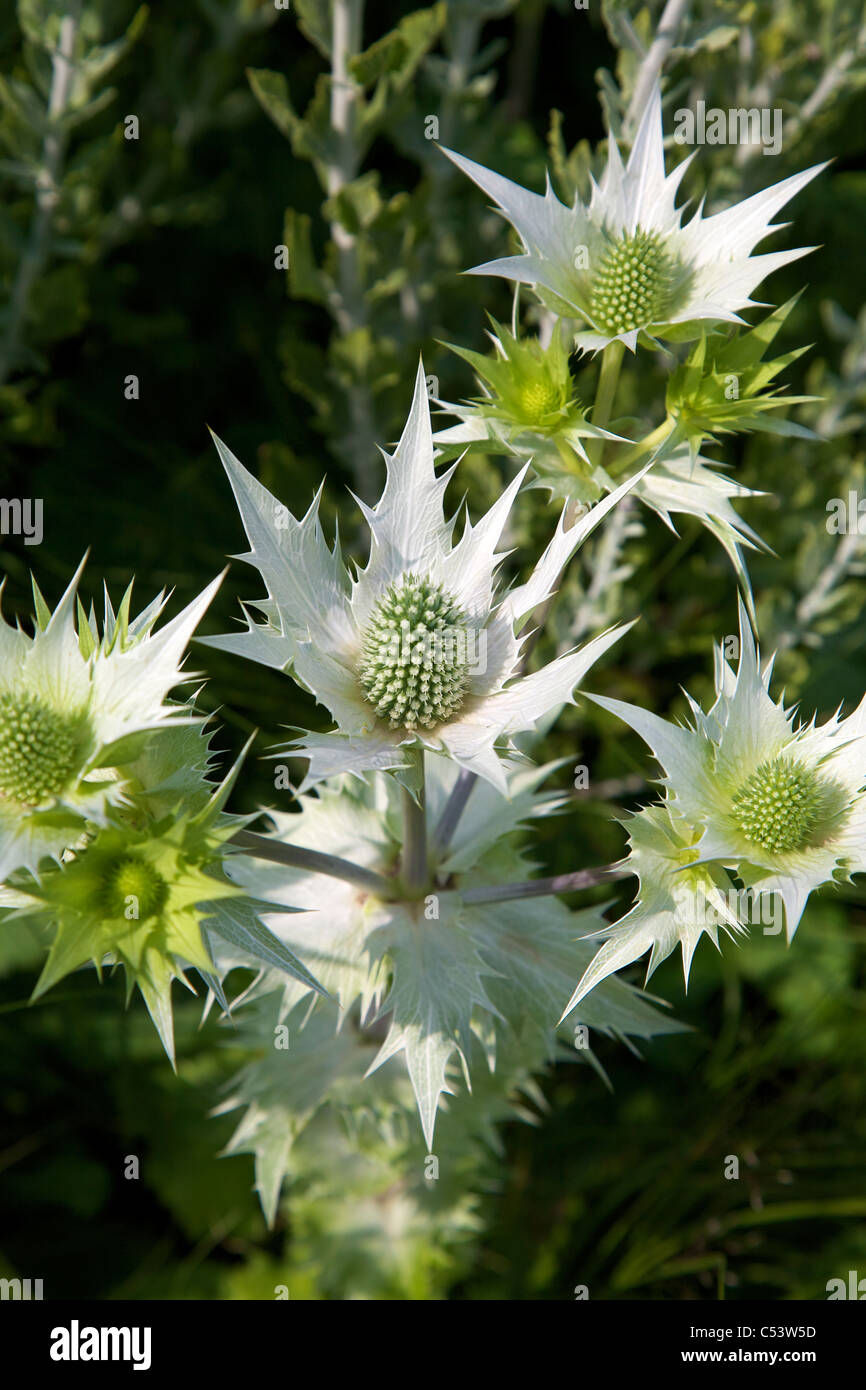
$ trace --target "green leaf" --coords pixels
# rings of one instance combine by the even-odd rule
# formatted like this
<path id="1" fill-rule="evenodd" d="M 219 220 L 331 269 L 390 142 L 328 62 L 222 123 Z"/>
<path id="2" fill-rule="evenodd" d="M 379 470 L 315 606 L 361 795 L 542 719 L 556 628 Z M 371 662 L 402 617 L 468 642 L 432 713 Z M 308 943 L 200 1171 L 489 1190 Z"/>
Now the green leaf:
<path id="1" fill-rule="evenodd" d="M 291 912 L 295 910 L 276 904 L 244 898 L 240 899 L 225 899 L 201 904 L 202 911 L 207 913 L 203 923 L 208 931 L 255 960 L 284 972 L 317 993 L 327 997 L 327 992 L 296 955 L 285 946 L 259 919 L 259 912 Z"/>
<path id="2" fill-rule="evenodd" d="M 277 128 L 286 138 L 293 141 L 298 138 L 302 125 L 301 119 L 291 104 L 287 79 L 283 74 L 271 70 L 247 68 L 247 76 L 254 95 Z"/>
<path id="3" fill-rule="evenodd" d="M 351 234 L 356 236 L 374 222 L 381 211 L 383 204 L 378 190 L 379 176 L 378 171 L 371 171 L 344 185 L 336 196 L 323 203 L 323 215 L 330 221 L 337 221 Z"/>
<path id="4" fill-rule="evenodd" d="M 447 4 L 441 3 L 427 9 L 417 11 L 403 18 L 397 26 L 365 51 L 350 60 L 349 67 L 354 78 L 362 87 L 367 88 L 389 76 L 398 88 L 405 87 L 414 75 L 419 63 L 443 30 L 447 17 Z"/>
<path id="5" fill-rule="evenodd" d="M 262 107 L 283 135 L 290 140 L 295 155 L 316 163 L 324 183 L 324 167 L 336 162 L 340 154 L 338 138 L 331 125 L 330 114 L 332 81 L 328 75 L 322 74 L 317 81 L 313 97 L 302 118 L 295 110 L 290 99 L 288 83 L 284 75 L 270 70 L 260 69 L 248 69 L 247 74 L 253 92 Z"/>
<path id="6" fill-rule="evenodd" d="M 288 289 L 293 298 L 321 304 L 329 303 L 329 278 L 318 269 L 313 256 L 311 238 L 311 218 L 306 214 L 298 212 L 292 208 L 286 208 L 284 220 L 284 239 L 289 252 L 288 279 Z"/>
<path id="7" fill-rule="evenodd" d="M 331 43 L 330 5 L 322 4 L 322 0 L 293 0 L 293 7 L 296 13 L 299 27 L 308 39 L 325 59 L 330 61 L 332 44 Z"/>

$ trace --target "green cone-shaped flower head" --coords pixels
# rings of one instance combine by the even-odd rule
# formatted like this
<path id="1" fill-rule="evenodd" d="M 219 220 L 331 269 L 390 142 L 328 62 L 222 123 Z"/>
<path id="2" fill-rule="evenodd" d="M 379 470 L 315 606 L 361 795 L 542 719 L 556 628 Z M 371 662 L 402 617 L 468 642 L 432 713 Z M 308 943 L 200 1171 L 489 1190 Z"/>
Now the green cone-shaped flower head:
<path id="1" fill-rule="evenodd" d="M 661 235 L 655 231 L 645 231 L 639 225 L 635 230 L 610 239 L 601 256 L 592 284 L 590 301 L 592 318 L 602 334 L 615 338 L 640 331 L 645 325 L 668 321 L 685 300 L 691 276 L 687 268 L 678 264 L 669 252 Z"/>
<path id="2" fill-rule="evenodd" d="M 374 610 L 364 635 L 360 679 L 367 698 L 382 720 L 387 719 L 391 728 L 432 728 L 447 721 L 462 708 L 467 692 L 470 667 L 470 620 L 442 586 L 420 576 L 407 575 L 391 586 Z"/>
<path id="3" fill-rule="evenodd" d="M 162 594 L 135 618 L 129 618 L 130 590 L 116 615 L 106 595 L 103 629 L 75 605 L 80 568 L 52 614 L 34 583 L 36 618 L 33 638 L 0 617 L 0 882 L 22 867 L 36 874 L 45 859 L 56 858 L 79 841 L 88 821 L 104 822 L 109 808 L 125 803 L 128 794 L 119 768 L 136 752 L 144 732 L 191 719 L 190 709 L 166 703 L 167 693 L 183 679 L 179 664 L 192 631 L 220 583 L 215 581 L 175 619 L 154 635 L 153 629 L 166 601 Z"/>
<path id="4" fill-rule="evenodd" d="M 0 794 L 5 800 L 19 803 L 22 808 L 33 808 L 62 796 L 75 782 L 92 744 L 92 731 L 85 712 L 71 713 L 56 709 L 33 693 L 26 691 L 6 691 L 0 694 Z"/>
<path id="5" fill-rule="evenodd" d="M 202 925 L 220 900 L 245 897 L 242 891 L 228 881 L 221 871 L 225 834 L 182 816 L 168 818 L 140 830 L 125 825 L 104 827 L 72 861 L 47 874 L 28 890 L 34 906 L 28 911 L 56 929 L 53 944 L 34 994 L 39 996 L 66 975 L 91 961 L 100 971 L 104 963 L 121 963 L 126 970 L 130 990 L 138 986 L 169 1056 L 173 1058 L 171 984 L 189 965 L 208 975 L 214 970 L 210 952 L 202 937 Z"/>
<path id="6" fill-rule="evenodd" d="M 584 321 L 588 328 L 575 339 L 581 348 L 597 350 L 618 339 L 633 351 L 639 340 L 696 338 L 704 322 L 741 322 L 740 311 L 754 303 L 750 295 L 767 275 L 806 253 L 806 248 L 752 255 L 756 246 L 777 228 L 772 217 L 825 166 L 819 166 L 794 175 L 713 216 L 705 217 L 701 206 L 684 226 L 682 208 L 676 208 L 676 198 L 688 159 L 669 174 L 665 173 L 661 92 L 657 85 L 648 100 L 625 167 L 613 134 L 608 135 L 608 165 L 586 204 L 576 196 L 572 207 L 562 205 L 549 184 L 540 196 L 449 150 L 442 151 L 496 203 L 521 237 L 525 252 L 474 267 L 471 273 L 496 275 L 533 286 L 540 298 L 559 315 Z"/>
<path id="7" fill-rule="evenodd" d="M 534 471 L 545 480 L 566 477 L 569 485 L 561 491 L 562 497 L 592 503 L 613 486 L 607 476 L 592 467 L 583 442 L 586 438 L 618 440 L 622 437 L 591 425 L 575 396 L 567 349 L 558 328 L 545 349 L 537 339 L 520 340 L 491 319 L 494 354 L 489 357 L 454 345 L 451 349 L 471 364 L 476 371 L 481 394 L 476 400 L 460 405 L 442 403 L 462 423 L 437 432 L 433 439 L 443 453 L 455 454 L 468 446 L 509 452 L 524 461 L 531 461 Z"/>
<path id="8" fill-rule="evenodd" d="M 500 540 L 526 470 L 520 472 L 477 525 L 468 520 L 455 540 L 457 518 L 444 515 L 444 495 L 453 470 L 437 475 L 424 368 L 420 365 L 410 415 L 394 455 L 386 456 L 387 479 L 376 507 L 360 504 L 372 537 L 367 565 L 353 575 L 344 566 L 338 545 L 331 550 L 321 535 L 317 500 L 300 522 L 261 486 L 220 442 L 218 448 L 238 501 L 252 548 L 247 558 L 260 570 L 269 594 L 256 604 L 266 621 L 248 616 L 248 631 L 205 641 L 293 675 L 331 711 L 337 729 L 305 736 L 291 750 L 311 764 L 305 786 L 341 772 L 359 775 L 375 769 L 392 769 L 406 776 L 422 746 L 445 755 L 506 791 L 503 760 L 513 737 L 567 700 L 590 665 L 623 630 L 614 628 L 529 676 L 522 675 L 523 626 L 530 611 L 548 596 L 577 546 L 637 480 L 631 479 L 569 527 L 561 522 L 527 582 L 505 592 L 499 585 Z"/>
<path id="9" fill-rule="evenodd" d="M 784 905 L 788 939 L 793 937 L 809 894 L 818 886 L 866 870 L 866 698 L 848 718 L 832 717 L 824 724 L 797 725 L 795 712 L 769 696 L 772 663 L 761 664 L 747 615 L 741 603 L 738 665 L 735 673 L 720 648 L 716 668 L 717 699 L 708 714 L 691 701 L 694 724 L 681 728 L 637 707 L 597 696 L 590 697 L 625 720 L 644 738 L 663 767 L 667 808 L 692 838 L 698 861 L 731 869 L 746 887 L 765 897 L 778 894 Z"/>

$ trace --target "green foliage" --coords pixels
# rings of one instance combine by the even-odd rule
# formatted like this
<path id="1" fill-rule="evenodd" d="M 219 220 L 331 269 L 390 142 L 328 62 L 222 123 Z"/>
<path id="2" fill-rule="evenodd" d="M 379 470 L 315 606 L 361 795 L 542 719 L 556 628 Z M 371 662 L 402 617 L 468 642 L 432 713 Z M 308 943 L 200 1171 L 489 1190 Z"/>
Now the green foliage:
<path id="1" fill-rule="evenodd" d="M 512 307 L 500 282 L 458 272 L 517 249 L 512 234 L 440 155 L 426 123 L 435 115 L 439 139 L 538 192 L 546 165 L 567 202 L 605 167 L 593 73 L 614 135 L 630 133 L 629 107 L 662 4 L 609 0 L 599 12 L 508 0 L 374 8 L 354 0 L 340 84 L 335 78 L 330 5 L 298 0 L 287 13 L 255 0 L 142 7 L 129 0 L 23 0 L 0 23 L 0 455 L 4 495 L 46 498 L 46 542 L 34 552 L 10 535 L 0 541 L 8 612 L 28 614 L 31 562 L 52 599 L 92 541 L 86 608 L 102 580 L 176 588 L 178 605 L 200 591 L 242 539 L 203 429 L 209 421 L 300 516 L 328 467 L 322 519 L 357 554 L 347 484 L 370 501 L 382 476 L 374 444 L 391 445 L 402 423 L 420 349 L 439 401 L 472 398 L 487 311 L 503 322 Z M 140 1002 L 125 1010 L 121 980 L 76 974 L 28 1007 L 50 940 L 44 925 L 6 914 L 0 928 L 0 1082 L 8 1103 L 0 1134 L 5 1193 L 0 1273 L 45 1270 L 52 1296 L 270 1299 L 284 1285 L 292 1298 L 569 1298 L 580 1283 L 596 1298 L 822 1298 L 825 1280 L 863 1261 L 865 1139 L 862 1098 L 863 888 L 853 885 L 812 898 L 792 952 L 759 933 L 723 959 L 699 944 L 685 1002 L 677 963 L 665 963 L 652 982 L 694 1032 L 646 1042 L 633 1062 L 597 1028 L 590 1057 L 563 1048 L 546 1060 L 531 1015 L 532 1067 L 499 1039 L 500 1083 L 488 1070 L 489 1031 L 467 1041 L 472 1095 L 448 1063 L 440 1179 L 428 1181 L 408 1075 L 397 1057 L 360 1082 L 388 1030 L 366 1036 L 353 1013 L 335 1034 L 328 1003 L 289 1015 L 289 1052 L 261 1046 L 283 997 L 270 991 L 221 1022 L 193 999 L 174 1003 L 178 1077 L 172 1076 Z M 759 630 L 788 696 L 825 716 L 866 689 L 862 628 L 866 524 L 833 531 L 834 504 L 866 488 L 866 281 L 861 246 L 866 197 L 862 150 L 865 34 L 857 0 L 695 0 L 665 62 L 666 106 L 779 106 L 785 115 L 782 152 L 772 161 L 746 145 L 709 147 L 686 174 L 684 192 L 721 207 L 828 155 L 837 162 L 799 196 L 795 244 L 826 243 L 810 260 L 776 273 L 767 297 L 783 309 L 748 311 L 748 328 L 625 366 L 611 429 L 634 441 L 658 429 L 664 403 L 749 496 L 741 508 L 770 548 L 750 560 Z M 593 680 L 595 690 L 675 718 L 711 691 L 711 644 L 736 626 L 728 562 L 695 519 L 679 512 L 673 533 L 635 501 L 618 509 L 571 566 L 536 652 L 547 660 L 625 615 L 642 615 Z M 532 859 L 555 874 L 617 860 L 627 847 L 618 812 L 650 800 L 653 768 L 640 741 L 584 702 L 547 731 L 532 756 L 546 761 L 570 815 L 537 821 Z M 257 730 L 257 756 L 296 726 L 323 727 L 325 715 L 281 674 L 200 649 L 209 680 L 200 707 L 219 713 L 225 767 Z M 152 820 L 206 805 L 208 754 L 199 731 L 169 729 L 129 764 Z M 478 913 L 479 931 L 503 975 L 482 978 L 491 1003 L 508 1012 L 508 972 L 523 964 L 522 988 L 565 1006 L 572 913 L 559 913 L 561 981 L 540 970 L 522 930 L 542 918 L 510 905 Z M 209 947 L 277 970 L 287 949 L 251 912 L 225 916 Z M 477 512 L 495 502 L 515 468 L 492 441 L 475 446 L 452 490 Z M 264 757 L 251 756 L 235 799 L 241 811 L 293 806 Z M 507 546 L 537 555 L 559 512 L 536 490 L 513 522 Z M 582 895 L 586 929 L 630 906 L 631 893 L 612 887 Z M 224 631 L 250 581 L 234 568 L 205 630 Z M 523 299 L 521 343 L 548 341 L 546 310 Z M 595 399 L 598 363 L 571 360 L 575 398 Z M 62 79 L 63 22 L 72 19 L 73 81 Z M 617 982 L 624 1034 L 631 1009 L 652 1007 Z M 719 1180 L 727 1153 L 744 1156 L 740 1181 Z M 286 1067 L 306 1049 L 312 1065 L 286 1085 Z M 142 1156 L 141 1182 L 122 1177 L 127 1154 Z M 572 789 L 574 764 L 592 768 L 588 790 Z M 123 397 L 128 373 L 141 380 L 140 401 Z M 123 137 L 128 113 L 139 117 L 139 141 Z M 739 375 L 739 401 L 723 396 L 728 375 Z M 628 448 L 604 446 L 608 466 Z"/>

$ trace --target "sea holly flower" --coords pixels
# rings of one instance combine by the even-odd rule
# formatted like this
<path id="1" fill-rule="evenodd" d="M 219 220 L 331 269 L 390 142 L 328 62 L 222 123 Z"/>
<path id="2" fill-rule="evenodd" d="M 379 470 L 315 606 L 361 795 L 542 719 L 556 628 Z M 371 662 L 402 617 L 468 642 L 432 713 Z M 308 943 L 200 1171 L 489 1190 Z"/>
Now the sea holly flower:
<path id="1" fill-rule="evenodd" d="M 294 911 L 258 900 L 233 883 L 224 872 L 228 840 L 253 817 L 226 816 L 222 811 L 244 754 L 219 787 L 210 786 L 206 804 L 191 813 L 182 799 L 159 821 L 140 814 L 101 826 L 73 851 L 67 852 L 62 865 L 34 880 L 19 872 L 10 900 L 14 918 L 31 920 L 54 934 L 51 948 L 32 997 L 37 998 L 70 973 L 91 962 L 100 974 L 105 964 L 124 966 L 130 995 L 137 985 L 170 1060 L 175 1063 L 171 987 L 174 978 L 189 986 L 184 970 L 193 966 L 221 996 L 211 951 L 212 941 L 230 942 L 247 966 L 265 963 L 300 980 L 306 989 L 322 990 L 311 974 L 259 921 L 260 912 Z"/>
<path id="2" fill-rule="evenodd" d="M 604 942 L 579 981 L 562 1018 L 567 1017 L 601 981 L 650 952 L 646 980 L 677 947 L 681 947 L 684 979 L 687 988 L 693 955 L 701 936 L 706 934 L 718 950 L 720 928 L 735 940 L 745 931 L 730 897 L 731 881 L 718 865 L 700 862 L 700 832 L 674 814 L 668 802 L 644 808 L 627 820 L 630 853 L 621 866 L 638 877 L 640 887 L 637 901 L 624 918 L 594 934 Z"/>
<path id="3" fill-rule="evenodd" d="M 574 383 L 562 335 L 556 330 L 547 349 L 536 339 L 520 340 L 492 319 L 495 356 L 490 357 L 450 344 L 451 349 L 475 368 L 481 393 L 478 399 L 460 406 L 441 402 L 444 409 L 459 416 L 462 424 L 436 432 L 434 442 L 443 451 L 475 446 L 493 446 L 531 464 L 535 472 L 559 498 L 593 502 L 614 486 L 600 469 L 594 468 L 582 443 L 585 438 L 620 441 L 622 437 L 590 424 L 574 393 Z"/>
<path id="4" fill-rule="evenodd" d="M 443 514 L 444 493 L 454 469 L 437 477 L 424 372 L 420 365 L 409 419 L 393 457 L 386 455 L 387 481 L 375 508 L 359 503 L 372 534 L 368 564 L 352 577 L 343 565 L 338 543 L 330 550 L 321 533 L 317 499 L 300 522 L 248 473 L 223 443 L 216 442 L 238 503 L 252 549 L 244 558 L 258 569 L 268 590 L 268 599 L 248 605 L 265 616 L 260 624 L 247 612 L 247 632 L 202 640 L 291 674 L 330 710 L 337 731 L 305 735 L 287 750 L 310 761 L 305 787 L 333 774 L 409 768 L 421 748 L 443 753 L 504 791 L 506 782 L 500 755 L 516 733 L 532 728 L 548 713 L 568 700 L 588 669 L 626 629 L 617 626 L 531 675 L 520 676 L 523 624 L 533 609 L 550 595 L 565 564 L 585 538 L 636 481 L 632 477 L 576 523 L 566 527 L 563 517 L 528 582 L 497 593 L 496 571 L 504 555 L 496 550 L 526 469 L 522 470 L 475 527 L 467 519 L 459 542 L 452 541 L 456 520 Z"/>
<path id="5" fill-rule="evenodd" d="M 769 695 L 773 661 L 762 665 L 742 602 L 740 606 L 740 655 L 736 674 L 719 648 L 716 664 L 716 701 L 707 714 L 690 700 L 694 724 L 678 726 L 633 705 L 596 695 L 588 697 L 624 720 L 644 738 L 664 770 L 665 807 L 697 866 L 717 865 L 731 870 L 758 902 L 778 894 L 784 908 L 788 942 L 792 941 L 808 897 L 816 888 L 866 870 L 866 697 L 850 716 L 841 719 L 838 713 L 822 724 L 798 724 L 795 711 Z M 659 941 L 672 923 L 658 920 Z M 637 918 L 645 925 L 642 940 L 649 942 L 645 912 Z"/>
<path id="6" fill-rule="evenodd" d="M 601 438 L 628 444 L 622 437 L 588 425 L 573 396 L 573 383 L 561 337 L 555 333 L 549 349 L 543 350 L 536 340 L 522 343 L 495 324 L 497 357 L 490 358 L 456 347 L 452 349 L 476 367 L 484 399 L 466 405 L 440 404 L 460 418 L 461 424 L 436 432 L 434 442 L 445 456 L 458 448 L 496 450 L 530 463 L 535 485 L 561 501 L 587 505 L 617 487 L 613 475 L 597 459 L 591 461 L 581 443 L 583 437 Z M 658 430 L 652 468 L 636 481 L 631 494 L 654 511 L 676 535 L 675 514 L 693 515 L 724 545 L 746 594 L 750 585 L 741 549 L 764 547 L 759 535 L 736 513 L 731 499 L 763 495 L 727 477 L 716 464 L 695 452 L 691 421 L 686 419 L 688 389 L 695 395 L 701 380 L 699 369 L 695 368 L 695 385 L 684 384 L 682 412 L 672 403 L 670 419 Z M 758 410 L 804 398 L 782 398 L 764 405 L 753 402 L 739 410 L 743 429 L 756 417 Z M 749 350 L 745 348 L 735 362 L 744 375 Z M 744 381 L 744 390 L 749 391 L 757 372 Z M 801 432 L 800 426 L 790 425 L 790 432 Z M 767 366 L 781 367 L 789 358 Z M 539 411 L 532 422 L 532 409 Z"/>
<path id="7" fill-rule="evenodd" d="M 815 433 L 793 421 L 777 418 L 768 412 L 816 400 L 812 396 L 787 396 L 774 384 L 776 376 L 808 350 L 804 347 L 764 362 L 763 355 L 796 303 L 797 295 L 748 331 L 730 334 L 704 333 L 687 358 L 667 379 L 666 406 L 677 440 L 685 438 L 694 456 L 704 440 L 731 433 L 766 432 L 814 440 Z"/>
<path id="8" fill-rule="evenodd" d="M 127 592 L 116 615 L 106 593 L 102 633 L 92 612 L 88 618 L 79 605 L 77 624 L 74 604 L 83 561 L 52 615 L 34 582 L 36 621 L 32 638 L 0 617 L 0 881 L 20 867 L 37 873 L 44 858 L 57 858 L 80 838 L 86 821 L 104 821 L 108 807 L 124 804 L 126 793 L 119 766 L 138 751 L 143 732 L 190 720 L 190 709 L 166 702 L 169 691 L 193 676 L 181 672 L 180 664 L 190 637 L 221 582 L 220 576 L 157 634 L 152 631 L 167 599 L 160 594 L 134 620 L 129 617 L 131 590 Z"/>
<path id="9" fill-rule="evenodd" d="M 633 351 L 639 341 L 696 337 L 704 321 L 740 322 L 740 311 L 755 303 L 749 296 L 769 274 L 814 249 L 808 247 L 753 256 L 754 247 L 776 229 L 771 218 L 825 166 L 820 164 L 786 179 L 713 216 L 705 217 L 701 206 L 684 226 L 674 200 L 691 156 L 668 175 L 665 171 L 660 88 L 656 86 L 643 114 L 627 164 L 623 165 L 613 134 L 608 135 L 608 164 L 599 185 L 593 179 L 590 203 L 585 206 L 576 195 L 572 208 L 560 203 L 549 182 L 542 197 L 448 149 L 442 151 L 496 202 L 523 242 L 525 252 L 474 267 L 470 273 L 496 275 L 528 285 L 558 314 L 583 320 L 590 328 L 575 339 L 583 349 L 600 349 L 617 340 Z"/>
<path id="10" fill-rule="evenodd" d="M 382 1021 L 377 1050 L 368 1058 L 368 1075 L 402 1055 L 414 1090 L 428 1150 L 442 1097 L 456 1091 L 459 1074 L 473 1087 L 478 1070 L 493 1072 L 512 1043 L 538 1067 L 558 1053 L 556 1022 L 577 978 L 588 964 L 593 950 L 578 938 L 604 926 L 597 908 L 574 913 L 554 896 L 513 901 L 463 902 L 463 890 L 529 877 L 530 866 L 514 843 L 515 832 L 530 821 L 559 811 L 564 798 L 538 789 L 551 768 L 511 768 L 506 799 L 482 781 L 473 792 L 472 813 L 462 818 L 446 850 L 429 849 L 440 883 L 423 900 L 387 900 L 345 881 L 328 881 L 307 870 L 235 856 L 227 864 L 229 876 L 275 903 L 304 909 L 293 916 L 264 920 L 296 957 L 305 962 L 340 1007 L 334 1026 L 355 1017 L 361 1024 Z M 300 813 L 268 812 L 275 828 L 272 840 L 343 856 L 350 851 L 356 863 L 391 877 L 400 847 L 400 790 L 390 778 L 374 784 L 343 776 L 320 783 L 316 795 L 300 795 Z M 587 1028 L 618 1036 L 677 1031 L 680 1025 L 659 1015 L 648 1001 L 618 981 L 609 981 L 586 1002 L 577 1017 Z M 459 770 L 449 759 L 428 754 L 424 762 L 430 824 L 437 822 L 453 790 Z M 305 999 L 304 984 L 265 969 L 244 999 L 281 991 L 283 1019 Z M 217 955 L 222 968 L 238 963 L 230 948 L 221 943 Z M 315 1006 L 332 1012 L 331 1000 Z"/>

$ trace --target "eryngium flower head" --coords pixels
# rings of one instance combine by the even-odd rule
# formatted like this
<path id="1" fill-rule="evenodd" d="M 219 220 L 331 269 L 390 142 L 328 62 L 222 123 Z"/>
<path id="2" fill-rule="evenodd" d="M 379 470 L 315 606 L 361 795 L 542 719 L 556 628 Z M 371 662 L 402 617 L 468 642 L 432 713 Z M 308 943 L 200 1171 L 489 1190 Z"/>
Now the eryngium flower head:
<path id="1" fill-rule="evenodd" d="M 627 164 L 623 165 L 615 139 L 609 134 L 607 167 L 599 185 L 593 179 L 589 205 L 576 198 L 571 209 L 560 202 L 548 181 L 544 196 L 531 193 L 511 181 L 449 150 L 442 151 L 495 201 L 521 237 L 526 252 L 474 267 L 470 274 L 492 274 L 530 285 L 557 313 L 584 320 L 591 329 L 576 338 L 583 348 L 598 349 L 617 339 L 634 351 L 640 334 L 653 339 L 696 337 L 701 320 L 740 322 L 739 311 L 755 303 L 750 297 L 763 278 L 814 248 L 753 255 L 755 246 L 778 227 L 771 218 L 825 166 L 819 165 L 784 180 L 730 208 L 706 218 L 700 207 L 684 226 L 674 200 L 691 156 L 667 176 L 665 172 L 660 89 L 656 87 L 645 109 Z"/>
<path id="2" fill-rule="evenodd" d="M 719 930 L 736 940 L 746 932 L 736 908 L 744 901 L 743 896 L 730 893 L 731 881 L 719 865 L 700 861 L 700 832 L 672 813 L 670 802 L 645 807 L 626 821 L 629 834 L 629 855 L 622 865 L 639 879 L 639 891 L 634 905 L 622 919 L 592 934 L 603 942 L 577 984 L 562 1018 L 566 1017 L 604 980 L 649 952 L 646 980 L 679 945 L 686 988 L 696 946 L 704 933 L 719 950 Z"/>
<path id="3" fill-rule="evenodd" d="M 483 398 L 460 406 L 441 401 L 444 408 L 460 417 L 461 424 L 438 431 L 433 438 L 443 456 L 452 457 L 459 448 L 506 453 L 531 465 L 535 486 L 548 491 L 554 499 L 587 507 L 616 486 L 610 472 L 597 459 L 591 462 L 581 440 L 588 437 L 625 442 L 622 437 L 590 425 L 573 395 L 573 383 L 561 335 L 557 330 L 546 350 L 536 340 L 522 343 L 496 324 L 494 359 L 460 348 L 453 349 L 476 368 Z M 726 476 L 697 452 L 702 435 L 687 412 L 702 380 L 700 364 L 692 360 L 675 374 L 682 404 L 669 398 L 671 434 L 654 456 L 653 467 L 634 484 L 633 496 L 657 513 L 675 535 L 674 515 L 695 515 L 726 549 L 745 593 L 750 589 L 742 548 L 759 548 L 764 544 L 733 508 L 732 499 L 761 495 Z M 742 339 L 738 356 L 721 354 L 721 367 L 732 371 L 731 359 L 742 374 L 744 392 L 755 390 L 790 358 L 752 368 L 771 332 L 769 319 Z M 808 398 L 771 397 L 727 404 L 722 418 L 736 418 L 739 428 L 753 427 L 763 409 Z M 790 422 L 781 422 L 780 431 L 806 436 L 809 432 Z M 692 356 L 703 363 L 707 343 L 703 340 Z"/>
<path id="4" fill-rule="evenodd" d="M 534 470 L 564 500 L 596 501 L 608 488 L 606 475 L 592 466 L 582 441 L 587 438 L 621 441 L 622 437 L 590 424 L 575 394 L 568 353 L 558 326 L 546 348 L 536 339 L 520 340 L 492 319 L 495 355 L 489 357 L 454 345 L 451 349 L 475 367 L 481 394 L 476 400 L 460 405 L 441 402 L 443 408 L 460 417 L 461 424 L 437 432 L 433 442 L 452 455 L 464 447 L 498 448 L 532 464 Z"/>
<path id="5" fill-rule="evenodd" d="M 211 942 L 230 943 L 239 964 L 248 969 L 265 965 L 294 978 L 306 991 L 323 992 L 315 978 L 260 921 L 260 911 L 293 911 L 248 895 L 226 876 L 225 865 L 230 837 L 253 817 L 228 815 L 223 809 L 239 771 L 249 743 L 220 785 L 204 782 L 171 799 L 169 812 L 154 819 L 146 809 L 155 802 L 149 792 L 139 794 L 134 809 L 100 827 L 38 881 L 23 872 L 16 875 L 15 888 L 0 895 L 13 916 L 31 919 L 54 932 L 51 949 L 33 994 L 36 998 L 68 974 L 92 961 L 100 974 L 104 964 L 123 964 L 130 994 L 138 986 L 169 1058 L 175 1062 L 171 986 L 176 977 L 188 985 L 184 970 L 190 966 L 198 970 L 225 1008 L 225 1000 L 211 955 Z M 152 761 L 157 802 L 166 794 L 177 765 L 177 746 L 169 730 L 151 741 L 149 753 L 162 741 Z"/>
<path id="6" fill-rule="evenodd" d="M 221 581 L 217 579 L 156 635 L 152 630 L 167 600 L 160 594 L 135 619 L 129 619 L 130 590 L 116 615 L 106 594 L 102 633 L 92 612 L 88 618 L 79 605 L 76 625 L 75 604 L 80 567 L 52 615 L 34 584 L 36 617 L 34 637 L 7 623 L 0 613 L 0 882 L 21 867 L 37 873 L 44 857 L 58 857 L 81 836 L 86 821 L 103 821 L 108 807 L 124 803 L 127 795 L 119 767 L 135 753 L 142 732 L 190 720 L 190 710 L 165 702 L 169 691 L 192 676 L 181 674 L 180 665 L 188 640 Z"/>
<path id="7" fill-rule="evenodd" d="M 687 357 L 669 376 L 665 396 L 668 414 L 675 424 L 678 439 L 687 440 L 692 454 L 696 455 L 704 440 L 730 433 L 767 432 L 808 439 L 816 438 L 812 431 L 788 418 L 780 418 L 770 412 L 814 401 L 815 397 L 786 395 L 775 382 L 778 373 L 798 359 L 808 349 L 800 348 L 766 361 L 764 355 L 796 303 L 796 296 L 746 332 L 728 329 L 725 333 L 705 332 Z"/>
<path id="8" fill-rule="evenodd" d="M 636 706 L 598 696 L 589 697 L 627 722 L 644 738 L 665 771 L 666 808 L 694 833 L 695 863 L 721 865 L 735 872 L 748 889 L 760 896 L 778 893 L 784 905 L 788 940 L 792 940 L 810 892 L 822 885 L 866 870 L 866 697 L 850 716 L 840 719 L 838 712 L 822 725 L 796 723 L 796 711 L 770 698 L 771 661 L 762 666 L 742 602 L 740 606 L 740 655 L 736 675 L 719 648 L 716 663 L 716 702 L 706 714 L 691 700 L 694 725 L 676 726 Z"/>
<path id="9" fill-rule="evenodd" d="M 456 518 L 446 519 L 442 500 L 453 469 L 437 477 L 423 367 L 419 368 L 410 416 L 394 456 L 386 456 L 387 482 L 376 508 L 360 504 L 372 536 L 367 566 L 352 577 L 344 567 L 338 544 L 329 550 L 318 523 L 318 497 L 300 522 L 251 476 L 219 440 L 217 446 L 231 482 L 252 548 L 245 558 L 259 569 L 269 596 L 252 604 L 266 617 L 262 624 L 247 615 L 247 632 L 202 640 L 291 674 L 329 709 L 338 728 L 332 733 L 305 735 L 290 751 L 310 761 L 305 787 L 332 774 L 406 768 L 419 745 L 443 754 L 506 791 L 506 782 L 499 753 L 516 733 L 532 728 L 545 714 L 571 699 L 575 687 L 593 663 L 625 629 L 617 626 L 529 676 L 520 675 L 523 623 L 532 610 L 549 596 L 562 569 L 582 541 L 634 483 L 638 474 L 569 528 L 563 518 L 528 582 L 498 594 L 495 573 L 503 556 L 496 549 L 526 469 L 521 471 L 476 527 L 467 520 L 458 543 L 452 542 Z"/>

